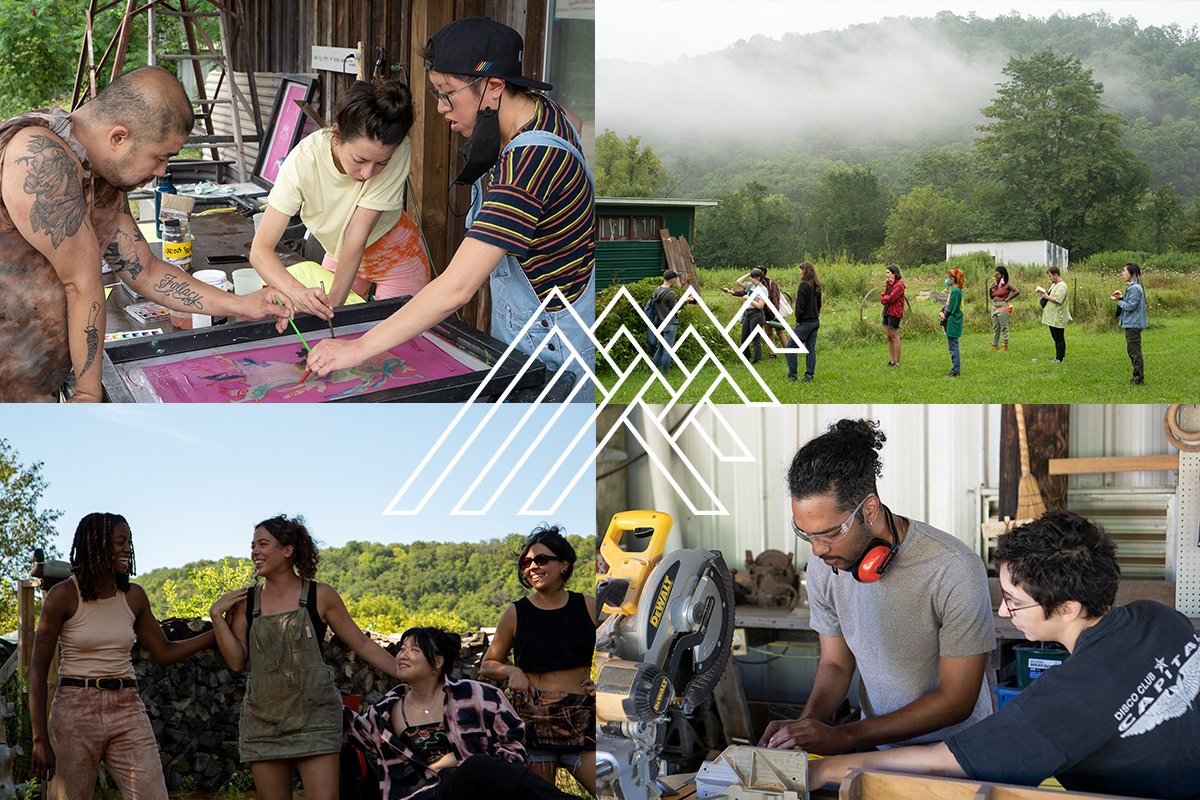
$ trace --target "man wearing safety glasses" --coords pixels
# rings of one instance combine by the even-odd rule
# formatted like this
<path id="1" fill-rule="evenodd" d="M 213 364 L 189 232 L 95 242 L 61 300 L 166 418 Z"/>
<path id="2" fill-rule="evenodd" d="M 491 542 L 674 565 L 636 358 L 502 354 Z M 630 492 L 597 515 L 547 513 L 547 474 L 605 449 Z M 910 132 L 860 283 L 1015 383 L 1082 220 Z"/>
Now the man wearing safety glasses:
<path id="1" fill-rule="evenodd" d="M 794 457 L 788 475 L 794 533 L 813 547 L 806 574 L 812 627 L 820 636 L 820 658 L 812 693 L 799 720 L 770 722 L 759 744 L 767 747 L 804 750 L 821 754 L 846 753 L 888 744 L 939 741 L 991 714 L 994 673 L 990 661 L 996 642 L 986 571 L 982 560 L 958 539 L 925 523 L 893 514 L 879 499 L 875 481 L 881 474 L 879 451 L 887 438 L 874 421 L 842 419 L 802 447 Z M 835 726 L 827 723 L 846 697 L 856 666 L 861 678 L 861 720 Z"/>
<path id="2" fill-rule="evenodd" d="M 1098 526 L 1073 513 L 1055 511 L 1000 536 L 995 554 L 1003 600 L 1000 610 L 1031 641 L 1059 641 L 1072 655 L 1037 679 L 995 715 L 941 743 L 823 759 L 811 766 L 809 787 L 840 781 L 851 768 L 878 769 L 967 777 L 979 781 L 1036 785 L 1052 775 L 1068 790 L 1154 798 L 1192 798 L 1200 795 L 1200 710 L 1200 637 L 1186 617 L 1166 605 L 1146 600 L 1114 606 L 1120 574 L 1114 542 Z"/>
<path id="3" fill-rule="evenodd" d="M 539 91 L 553 88 L 548 84 L 522 75 L 522 38 L 515 30 L 485 17 L 461 19 L 438 30 L 422 51 L 437 110 L 466 141 L 461 151 L 467 161 L 454 183 L 473 186 L 466 236 L 445 271 L 418 293 L 413 300 L 359 339 L 323 340 L 309 354 L 308 365 L 319 375 L 356 365 L 427 330 L 464 306 L 487 281 L 491 294 L 491 335 L 531 355 L 543 345 L 537 356 L 554 369 L 567 369 L 581 382 L 595 360 L 589 329 L 595 317 L 594 259 L 594 179 L 580 148 L 580 137 L 563 109 Z M 595 402 L 590 384 L 574 397 L 578 402 Z M 485 190 L 483 178 L 491 173 Z"/>

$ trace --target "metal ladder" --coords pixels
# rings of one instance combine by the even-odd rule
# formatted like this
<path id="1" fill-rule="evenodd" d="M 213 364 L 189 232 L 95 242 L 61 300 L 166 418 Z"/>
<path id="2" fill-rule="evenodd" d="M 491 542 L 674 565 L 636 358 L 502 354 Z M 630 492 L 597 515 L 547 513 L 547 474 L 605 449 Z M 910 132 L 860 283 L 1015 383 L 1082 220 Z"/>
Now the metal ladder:
<path id="1" fill-rule="evenodd" d="M 163 0 L 152 0 L 138 8 L 135 0 L 127 0 L 122 21 L 99 63 L 95 62 L 93 51 L 93 21 L 98 14 L 118 4 L 110 2 L 99 8 L 97 0 L 90 0 L 86 14 L 85 33 L 74 90 L 72 109 L 97 94 L 96 73 L 113 54 L 110 80 L 122 73 L 134 16 L 146 11 L 148 32 L 147 61 L 149 65 L 172 61 L 191 64 L 198 97 L 194 100 L 196 125 L 186 144 L 210 148 L 213 159 L 220 160 L 219 146 L 231 146 L 241 182 L 249 180 L 250 172 L 246 164 L 245 143 L 261 141 L 263 124 L 257 104 L 249 99 L 234 80 L 229 42 L 230 18 L 241 19 L 241 0 L 177 0 L 177 9 Z M 181 53 L 157 53 L 157 16 L 181 18 L 188 49 Z M 219 105 L 229 105 L 232 135 L 216 134 L 213 124 L 213 109 Z M 215 62 L 221 71 L 213 97 L 209 98 L 202 65 L 203 61 Z M 198 19 L 217 18 L 219 27 L 219 43 L 213 41 Z M 254 122 L 256 130 L 252 136 L 246 136 L 242 129 L 242 113 Z M 254 72 L 249 68 L 247 78 L 251 96 L 256 96 Z M 221 86 L 228 79 L 228 96 L 221 98 Z M 84 75 L 88 78 L 86 96 L 83 91 Z"/>

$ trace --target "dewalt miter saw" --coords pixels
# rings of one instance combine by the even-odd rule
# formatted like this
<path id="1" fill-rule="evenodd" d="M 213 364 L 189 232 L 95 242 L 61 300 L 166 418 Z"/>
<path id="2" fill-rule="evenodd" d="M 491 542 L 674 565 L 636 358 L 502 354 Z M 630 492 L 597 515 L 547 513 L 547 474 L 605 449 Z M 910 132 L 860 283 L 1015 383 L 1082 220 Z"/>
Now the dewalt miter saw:
<path id="1" fill-rule="evenodd" d="M 658 761 L 670 713 L 690 713 L 713 691 L 729 659 L 734 621 L 734 595 L 731 577 L 720 552 L 688 548 L 663 554 L 672 523 L 670 515 L 653 511 L 629 511 L 614 516 L 600 547 L 610 571 L 598 577 L 597 600 L 602 616 L 596 643 L 597 757 L 600 796 L 626 800 L 658 798 Z M 644 549 L 625 548 L 645 542 Z"/>

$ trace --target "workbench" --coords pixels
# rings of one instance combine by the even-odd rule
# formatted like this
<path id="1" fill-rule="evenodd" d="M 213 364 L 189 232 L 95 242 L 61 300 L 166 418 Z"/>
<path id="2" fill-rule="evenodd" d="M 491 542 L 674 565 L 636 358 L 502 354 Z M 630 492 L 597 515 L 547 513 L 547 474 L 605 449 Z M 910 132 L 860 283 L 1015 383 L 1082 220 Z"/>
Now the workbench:
<path id="1" fill-rule="evenodd" d="M 219 374 L 229 379 L 220 387 L 221 397 L 212 397 L 214 386 L 199 387 L 200 401 L 243 402 L 254 400 L 296 402 L 313 400 L 363 402 L 459 402 L 469 400 L 507 349 L 507 345 L 451 317 L 400 348 L 422 352 L 383 354 L 375 367 L 345 380 L 342 387 L 329 387 L 304 374 L 299 339 L 291 328 L 277 334 L 274 320 L 236 321 L 190 330 L 178 330 L 167 317 L 139 324 L 123 309 L 138 300 L 122 283 L 108 297 L 106 332 L 162 329 L 161 334 L 105 343 L 103 354 L 103 399 L 113 402 L 175 401 L 180 393 L 158 395 L 143 381 L 147 370 L 164 371 L 185 360 L 219 360 Z M 193 247 L 191 270 L 216 269 L 231 277 L 233 270 L 249 267 L 248 256 L 254 233 L 252 221 L 233 212 L 192 217 Z M 509 400 L 528 403 L 542 390 L 552 374 L 542 362 L 515 350 L 485 387 L 480 399 L 493 399 L 511 385 L 514 391 Z M 333 325 L 339 337 L 358 336 L 402 306 L 408 298 L 397 298 L 337 308 Z M 311 345 L 328 334 L 328 323 L 309 314 L 298 314 L 293 321 Z M 454 368 L 432 370 L 430 379 L 407 367 L 405 355 Z M 243 254 L 247 260 L 240 263 L 208 265 L 207 256 Z M 302 256 L 281 245 L 275 250 L 286 267 L 302 262 Z M 570 388 L 560 380 L 547 400 L 562 401 Z M 391 369 L 398 365 L 415 378 L 403 378 Z M 161 243 L 150 243 L 152 253 L 161 254 Z M 271 353 L 271 361 L 263 361 L 262 352 Z M 530 368 L 520 373 L 527 360 Z"/>
<path id="2" fill-rule="evenodd" d="M 192 217 L 191 228 L 194 238 L 190 272 L 206 269 L 221 270 L 231 281 L 233 270 L 250 267 L 249 254 L 254 234 L 253 222 L 237 213 L 230 212 Z M 106 285 L 115 285 L 108 297 L 106 305 L 106 333 L 160 329 L 167 334 L 176 330 L 169 317 L 140 323 L 124 311 L 127 306 L 151 298 L 135 297 L 128 287 L 115 274 L 105 273 L 104 280 Z M 301 255 L 281 244 L 274 250 L 285 266 L 292 266 L 305 260 Z M 241 254 L 246 259 L 240 263 L 209 265 L 206 258 L 213 256 Z M 161 257 L 162 242 L 151 242 L 147 244 L 155 257 Z"/>

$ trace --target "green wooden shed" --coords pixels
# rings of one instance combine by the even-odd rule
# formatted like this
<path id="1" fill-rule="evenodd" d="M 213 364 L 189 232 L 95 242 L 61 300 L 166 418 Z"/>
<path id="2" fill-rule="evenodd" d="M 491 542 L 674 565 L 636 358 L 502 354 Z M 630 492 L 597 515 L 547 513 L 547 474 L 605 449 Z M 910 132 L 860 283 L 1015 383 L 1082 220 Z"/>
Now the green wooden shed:
<path id="1" fill-rule="evenodd" d="M 684 236 L 694 247 L 696 208 L 718 205 L 716 200 L 647 198 L 619 198 L 597 197 L 596 202 L 597 227 L 596 286 L 602 288 L 617 283 L 626 283 L 661 274 L 667 267 L 659 231 L 665 227 L 672 236 Z"/>

